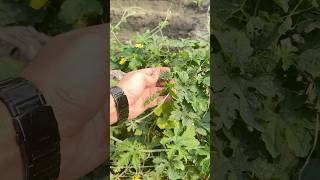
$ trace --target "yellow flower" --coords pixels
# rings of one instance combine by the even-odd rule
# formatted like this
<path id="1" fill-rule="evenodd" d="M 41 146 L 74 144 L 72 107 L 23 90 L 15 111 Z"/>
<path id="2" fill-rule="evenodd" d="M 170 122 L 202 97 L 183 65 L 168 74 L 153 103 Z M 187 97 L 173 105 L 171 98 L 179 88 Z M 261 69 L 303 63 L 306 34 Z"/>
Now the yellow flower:
<path id="1" fill-rule="evenodd" d="M 45 6 L 47 4 L 48 0 L 31 0 L 30 3 L 30 7 L 32 7 L 34 9 L 38 10 Z"/>
<path id="2" fill-rule="evenodd" d="M 133 177 L 132 180 L 143 180 L 140 178 L 142 177 L 137 175 Z"/>
<path id="3" fill-rule="evenodd" d="M 144 45 L 139 43 L 134 46 L 137 48 L 141 48 L 139 49 L 144 48 Z"/>
<path id="4" fill-rule="evenodd" d="M 119 62 L 120 65 L 124 65 L 126 61 L 126 59 L 122 57 Z"/>

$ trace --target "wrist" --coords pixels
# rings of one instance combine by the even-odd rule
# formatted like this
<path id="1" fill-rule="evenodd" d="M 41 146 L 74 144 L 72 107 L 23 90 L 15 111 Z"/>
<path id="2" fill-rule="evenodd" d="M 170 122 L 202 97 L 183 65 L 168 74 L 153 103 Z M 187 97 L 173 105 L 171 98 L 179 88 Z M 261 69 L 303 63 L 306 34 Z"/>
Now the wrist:
<path id="1" fill-rule="evenodd" d="M 128 99 L 125 93 L 122 88 L 118 87 L 120 86 L 114 86 L 116 87 L 112 87 L 110 90 L 113 101 L 113 105 L 115 108 L 117 113 L 110 113 L 112 114 L 116 114 L 117 116 L 117 122 L 118 124 L 123 122 L 124 121 L 128 120 L 129 112 L 129 108 Z"/>
<path id="2" fill-rule="evenodd" d="M 12 122 L 12 118 L 9 113 L 5 105 L 1 102 L 0 103 L 0 130 L 1 134 L 0 139 L 0 145 L 1 149 L 3 149 L 1 153 L 0 154 L 0 169 L 2 170 L 1 177 L 4 179 L 23 179 L 23 162 L 21 154 L 19 145 L 16 142 L 16 135 L 13 123 Z"/>
<path id="3" fill-rule="evenodd" d="M 0 82 L 0 98 L 4 105 L 5 104 L 7 109 L 10 114 L 11 123 L 14 128 L 14 139 L 19 146 L 20 156 L 23 160 L 23 177 L 27 179 L 37 179 L 41 178 L 54 179 L 59 176 L 61 159 L 60 150 L 60 138 L 58 129 L 58 125 L 51 107 L 47 105 L 43 95 L 39 91 L 30 81 L 22 78 L 9 78 L 11 79 L 6 79 Z M 39 164 L 48 164 L 48 166 L 39 166 Z"/>
<path id="4" fill-rule="evenodd" d="M 110 125 L 114 124 L 116 123 L 118 118 L 117 119 L 118 115 L 116 107 L 114 100 L 115 99 L 111 96 L 113 95 L 110 95 Z"/>

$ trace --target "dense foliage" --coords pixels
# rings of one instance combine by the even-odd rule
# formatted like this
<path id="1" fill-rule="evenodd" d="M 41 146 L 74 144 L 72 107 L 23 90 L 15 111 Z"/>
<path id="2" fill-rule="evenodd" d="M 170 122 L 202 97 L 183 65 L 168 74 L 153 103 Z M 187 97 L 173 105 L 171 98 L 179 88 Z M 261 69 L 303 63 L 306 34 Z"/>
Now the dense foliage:
<path id="1" fill-rule="evenodd" d="M 100 24 L 106 21 L 107 7 L 107 1 L 101 0 L 57 0 L 53 1 L 45 0 L 0 0 L 0 26 L 9 25 L 32 26 L 36 28 L 38 31 L 46 33 L 48 35 L 54 35 L 69 31 L 75 28 L 79 28 L 84 27 L 95 24 Z"/>
<path id="2" fill-rule="evenodd" d="M 214 0 L 212 11 L 212 41 L 213 75 L 212 84 L 215 91 L 214 99 L 213 130 L 213 178 L 218 180 L 233 179 L 285 180 L 302 178 L 307 179 L 319 179 L 319 163 L 315 163 L 319 157 L 318 141 L 320 102 L 320 41 L 320 21 L 319 0 L 230 0 L 226 1 Z"/>
<path id="3" fill-rule="evenodd" d="M 49 36 L 53 36 L 79 28 L 87 27 L 92 25 L 105 23 L 107 20 L 107 0 L 51 0 L 53 1 L 45 0 L 0 0 L 0 26 L 33 26 L 38 31 L 44 33 Z M 3 53 L 6 51 L 5 45 L 1 44 L 2 45 L 0 60 L 0 80 L 10 77 L 16 76 L 26 67 L 27 63 L 24 59 L 20 59 L 10 54 Z M 83 180 L 92 179 L 100 179 L 105 178 L 108 169 L 104 166 L 101 166 L 88 175 L 82 178 Z"/>
<path id="4" fill-rule="evenodd" d="M 210 165 L 209 144 L 209 86 L 210 82 L 209 77 L 209 42 L 202 40 L 180 39 L 169 39 L 163 35 L 162 31 L 169 23 L 167 19 L 159 23 L 159 26 L 154 29 L 134 37 L 129 41 L 124 43 L 119 41 L 116 34 L 119 30 L 119 24 L 111 27 L 113 36 L 111 40 L 111 68 L 121 70 L 127 72 L 148 67 L 158 67 L 163 66 L 171 68 L 171 73 L 165 73 L 160 76 L 164 80 L 169 80 L 174 79 L 175 83 L 167 82 L 163 94 L 171 97 L 172 101 L 165 101 L 158 106 L 134 120 L 115 126 L 111 128 L 111 151 L 110 155 L 111 165 L 111 179 L 148 179 L 152 180 L 161 179 L 205 179 L 209 178 Z M 157 97 L 152 97 L 150 101 Z"/>
<path id="5" fill-rule="evenodd" d="M 74 29 L 102 23 L 106 22 L 107 6 L 107 2 L 103 0 L 57 0 L 53 1 L 45 0 L 0 0 L 0 26 L 33 26 L 38 31 L 44 33 L 49 36 L 52 36 L 66 32 Z M 25 59 L 20 59 L 10 54 L 6 54 L 3 49 L 0 59 L 0 66 L 1 70 L 0 75 L 0 79 L 2 79 L 13 76 L 22 71 L 26 64 Z"/>

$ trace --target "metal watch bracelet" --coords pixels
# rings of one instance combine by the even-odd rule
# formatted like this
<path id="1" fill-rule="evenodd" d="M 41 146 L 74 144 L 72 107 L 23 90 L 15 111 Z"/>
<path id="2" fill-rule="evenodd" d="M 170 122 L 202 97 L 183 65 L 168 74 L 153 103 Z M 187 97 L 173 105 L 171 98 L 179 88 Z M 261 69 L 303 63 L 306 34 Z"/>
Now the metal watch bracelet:
<path id="1" fill-rule="evenodd" d="M 119 124 L 127 120 L 129 115 L 129 108 L 128 101 L 127 97 L 121 88 L 117 86 L 115 86 L 110 89 L 111 94 L 114 99 L 114 100 L 116 107 L 118 116 L 118 120 L 116 124 Z"/>
<path id="2" fill-rule="evenodd" d="M 7 107 L 12 117 L 14 126 L 16 133 L 16 139 L 17 143 L 20 147 L 24 165 L 24 174 L 25 180 L 48 180 L 57 179 L 60 171 L 60 164 L 61 160 L 60 149 L 60 137 L 57 122 L 54 115 L 53 110 L 50 106 L 46 105 L 46 102 L 43 96 L 37 88 L 29 81 L 22 78 L 13 78 L 0 81 L 0 99 Z"/>

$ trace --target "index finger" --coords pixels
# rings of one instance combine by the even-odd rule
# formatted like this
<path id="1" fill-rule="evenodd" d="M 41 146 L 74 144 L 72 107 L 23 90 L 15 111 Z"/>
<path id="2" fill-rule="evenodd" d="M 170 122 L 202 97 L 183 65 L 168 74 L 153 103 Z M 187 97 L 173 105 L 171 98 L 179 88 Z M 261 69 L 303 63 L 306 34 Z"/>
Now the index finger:
<path id="1" fill-rule="evenodd" d="M 170 70 L 170 68 L 164 67 L 160 67 L 158 68 L 150 68 L 138 70 L 138 72 L 145 74 L 145 80 L 147 87 L 154 87 L 156 86 L 158 81 L 159 81 L 160 74 L 163 72 L 171 71 Z"/>
<path id="2" fill-rule="evenodd" d="M 148 68 L 137 70 L 140 72 L 142 72 L 148 75 L 152 76 L 152 75 L 156 73 L 154 72 L 158 72 L 158 74 L 160 74 L 164 72 L 170 72 L 170 68 L 168 67 L 156 67 L 154 68 Z"/>

